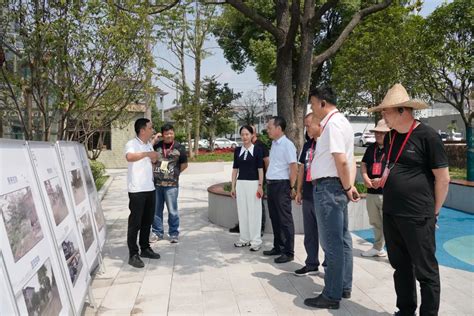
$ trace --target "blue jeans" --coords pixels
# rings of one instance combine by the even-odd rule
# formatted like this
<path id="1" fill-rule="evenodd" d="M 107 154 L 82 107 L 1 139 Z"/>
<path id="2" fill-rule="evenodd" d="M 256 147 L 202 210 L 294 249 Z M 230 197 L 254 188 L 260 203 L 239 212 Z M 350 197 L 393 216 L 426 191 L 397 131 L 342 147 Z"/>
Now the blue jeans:
<path id="1" fill-rule="evenodd" d="M 352 287 L 353 260 L 352 249 L 352 239 L 348 229 L 348 199 L 338 178 L 323 178 L 316 181 L 313 191 L 314 202 L 318 226 L 320 243 L 325 253 L 325 261 L 327 265 L 325 272 L 325 286 L 322 293 L 326 298 L 339 301 L 341 299 L 343 291 L 351 291 Z"/>
<path id="2" fill-rule="evenodd" d="M 165 202 L 168 211 L 168 215 L 169 237 L 179 237 L 179 220 L 177 199 L 178 197 L 179 189 L 177 186 L 169 187 L 160 186 L 156 186 L 156 203 L 154 219 L 152 226 L 152 231 L 158 236 L 162 238 L 164 234 L 163 221 L 163 212 Z"/>

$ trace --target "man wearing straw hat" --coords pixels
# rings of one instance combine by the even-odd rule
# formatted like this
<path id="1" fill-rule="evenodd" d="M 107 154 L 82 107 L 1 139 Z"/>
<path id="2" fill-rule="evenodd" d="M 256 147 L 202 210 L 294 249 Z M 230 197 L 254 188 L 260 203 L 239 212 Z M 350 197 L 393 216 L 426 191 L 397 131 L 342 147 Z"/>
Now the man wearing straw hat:
<path id="1" fill-rule="evenodd" d="M 384 148 L 384 138 L 389 129 L 383 119 L 378 122 L 376 128 L 369 130 L 375 134 L 376 142 L 368 147 L 362 159 L 361 166 L 361 172 L 367 191 L 366 203 L 370 224 L 372 225 L 374 233 L 374 243 L 372 248 L 367 251 L 361 253 L 362 256 L 367 257 L 384 257 L 387 255 L 384 249 L 383 224 L 383 213 L 382 209 L 383 197 L 383 191 L 379 184 L 380 178 L 386 162 Z"/>
<path id="2" fill-rule="evenodd" d="M 435 239 L 435 230 L 436 220 L 447 195 L 449 183 L 448 160 L 442 141 L 433 129 L 414 119 L 413 111 L 428 108 L 424 102 L 411 99 L 402 84 L 396 84 L 387 93 L 381 104 L 368 110 L 371 112 L 380 111 L 388 126 L 394 130 L 385 137 L 384 145 L 387 161 L 379 184 L 383 189 L 383 228 L 390 263 L 394 269 L 394 283 L 397 296 L 396 306 L 400 309 L 395 315 L 414 315 L 417 307 L 416 279 L 420 282 L 421 298 L 420 315 L 438 315 L 440 300 L 440 282 L 438 264 L 435 255 L 436 246 Z"/>

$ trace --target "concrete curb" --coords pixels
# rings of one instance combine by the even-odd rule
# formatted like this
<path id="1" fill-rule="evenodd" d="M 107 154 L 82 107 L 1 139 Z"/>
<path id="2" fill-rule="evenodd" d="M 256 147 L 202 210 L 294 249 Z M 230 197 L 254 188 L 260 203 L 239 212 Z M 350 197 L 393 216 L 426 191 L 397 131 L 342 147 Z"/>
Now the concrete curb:
<path id="1" fill-rule="evenodd" d="M 115 177 L 111 175 L 109 175 L 109 177 L 102 187 L 98 192 L 98 197 L 99 201 L 102 201 L 109 188 Z"/>

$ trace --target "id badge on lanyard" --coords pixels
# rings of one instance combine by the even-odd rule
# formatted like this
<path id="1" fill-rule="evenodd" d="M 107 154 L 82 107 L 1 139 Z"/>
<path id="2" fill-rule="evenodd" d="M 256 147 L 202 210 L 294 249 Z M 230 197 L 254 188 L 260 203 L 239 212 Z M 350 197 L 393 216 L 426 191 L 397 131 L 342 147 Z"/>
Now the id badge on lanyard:
<path id="1" fill-rule="evenodd" d="M 380 180 L 379 185 L 382 189 L 384 187 L 390 173 L 390 169 L 391 170 L 388 166 L 388 164 L 384 169 L 384 171 Z"/>
<path id="2" fill-rule="evenodd" d="M 380 176 L 382 173 L 382 163 L 380 162 L 375 162 L 374 164 L 373 162 L 372 169 L 372 175 L 376 176 Z"/>

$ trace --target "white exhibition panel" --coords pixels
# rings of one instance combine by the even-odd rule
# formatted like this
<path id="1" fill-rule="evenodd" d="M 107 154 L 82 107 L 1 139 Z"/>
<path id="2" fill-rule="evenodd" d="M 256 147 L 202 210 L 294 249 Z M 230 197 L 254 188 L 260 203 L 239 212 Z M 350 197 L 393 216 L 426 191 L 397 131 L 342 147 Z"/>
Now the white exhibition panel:
<path id="1" fill-rule="evenodd" d="M 83 174 L 85 175 L 85 179 L 88 196 L 91 208 L 94 215 L 94 221 L 99 241 L 100 248 L 102 249 L 105 243 L 106 239 L 105 219 L 98 196 L 95 184 L 93 178 L 92 171 L 88 162 L 87 154 L 83 145 L 79 143 L 75 143 L 80 154 L 81 161 Z"/>
<path id="2" fill-rule="evenodd" d="M 66 178 L 66 186 L 70 194 L 79 230 L 81 234 L 86 254 L 87 262 L 91 272 L 98 262 L 98 256 L 100 251 L 97 239 L 93 215 L 89 199 L 89 195 L 86 188 L 85 176 L 82 165 L 79 148 L 74 142 L 57 142 L 57 150 L 59 151 L 60 157 Z"/>
<path id="3" fill-rule="evenodd" d="M 7 272 L 3 262 L 2 254 L 0 251 L 0 315 L 4 315 L 8 316 L 13 315 L 18 315 L 17 307 L 15 301 L 14 297 L 14 293 L 12 292 L 8 278 Z"/>
<path id="4" fill-rule="evenodd" d="M 1 153 L 0 160 L 0 244 L 12 291 L 15 295 L 16 303 L 21 315 L 34 315 L 38 314 L 57 315 L 71 315 L 70 304 L 67 289 L 57 256 L 54 239 L 49 226 L 47 214 L 38 186 L 31 162 L 26 142 L 0 139 L 0 146 Z"/>
<path id="5" fill-rule="evenodd" d="M 86 259 L 82 236 L 79 231 L 71 200 L 68 195 L 66 187 L 66 183 L 61 167 L 61 163 L 54 144 L 45 142 L 28 142 L 28 147 L 30 151 L 33 165 L 38 177 L 40 188 L 44 197 L 51 225 L 53 229 L 57 245 L 60 250 L 60 256 L 59 260 L 62 265 L 66 275 L 66 282 L 71 290 L 75 310 L 78 314 L 83 304 L 83 300 L 87 293 L 90 280 L 89 268 Z"/>

